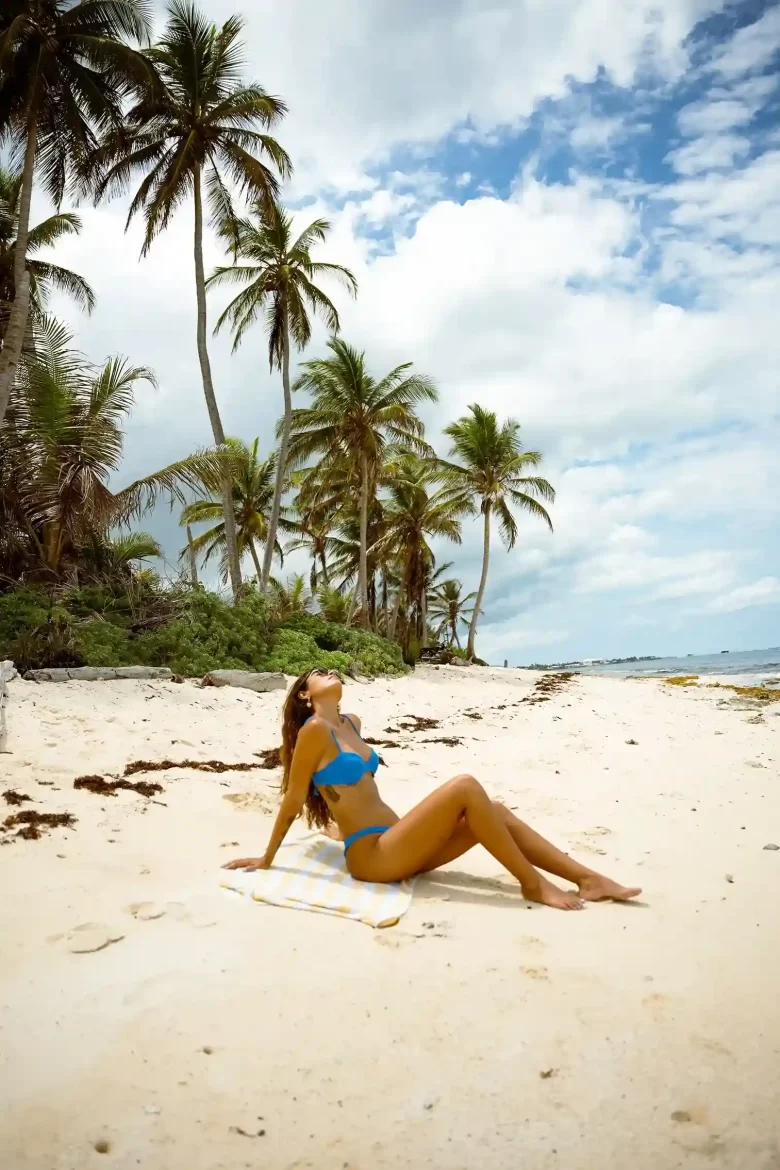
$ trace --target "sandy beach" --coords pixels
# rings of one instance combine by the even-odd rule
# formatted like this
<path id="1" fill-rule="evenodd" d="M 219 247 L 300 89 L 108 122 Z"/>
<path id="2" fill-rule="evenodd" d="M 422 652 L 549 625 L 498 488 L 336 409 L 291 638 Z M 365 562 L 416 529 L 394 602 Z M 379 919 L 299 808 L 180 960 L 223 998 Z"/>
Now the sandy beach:
<path id="1" fill-rule="evenodd" d="M 379 932 L 355 922 L 234 901 L 219 891 L 220 863 L 262 850 L 272 825 L 279 771 L 206 773 L 186 767 L 130 777 L 163 784 L 153 799 L 128 790 L 109 798 L 72 787 L 79 775 L 116 778 L 135 760 L 250 762 L 277 744 L 282 692 L 263 695 L 162 682 L 10 684 L 2 788 L 33 798 L 23 808 L 72 814 L 77 822 L 30 841 L 14 837 L 0 850 L 2 957 L 0 1001 L 1 1163 L 8 1170 L 203 1170 L 401 1167 L 599 1170 L 779 1170 L 780 1029 L 778 905 L 780 846 L 780 703 L 759 711 L 730 691 L 672 687 L 660 682 L 580 677 L 542 703 L 528 702 L 539 676 L 524 671 L 423 668 L 408 678 L 347 685 L 344 708 L 361 714 L 366 735 L 395 739 L 379 777 L 388 801 L 402 813 L 441 780 L 466 771 L 564 849 L 622 881 L 645 887 L 640 905 L 592 905 L 578 915 L 531 906 L 481 849 L 418 884 L 411 909 L 397 927 Z M 115 941 L 98 951 L 73 953 L 73 929 L 91 922 Z M 437 730 L 386 732 L 409 713 L 441 721 Z"/>

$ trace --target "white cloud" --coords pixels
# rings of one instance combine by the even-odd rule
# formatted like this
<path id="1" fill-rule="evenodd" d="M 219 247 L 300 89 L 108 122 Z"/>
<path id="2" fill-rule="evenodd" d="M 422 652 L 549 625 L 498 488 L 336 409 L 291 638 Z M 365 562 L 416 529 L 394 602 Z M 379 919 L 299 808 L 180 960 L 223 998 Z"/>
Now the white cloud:
<path id="1" fill-rule="evenodd" d="M 569 143 L 575 149 L 588 148 L 586 149 L 604 148 L 618 136 L 625 126 L 624 118 L 618 117 L 604 117 L 586 116 L 578 121 L 569 134 Z"/>
<path id="2" fill-rule="evenodd" d="M 762 69 L 770 64 L 773 59 L 780 51 L 780 8 L 773 6 L 766 11 L 760 19 L 736 31 L 731 40 L 714 52 L 711 64 L 712 71 L 725 78 L 740 77 L 747 73 Z"/>
<path id="3" fill-rule="evenodd" d="M 600 0 L 548 0 L 544 3 L 502 3 L 495 0 L 431 0 L 423 6 L 413 0 L 340 0 L 337 11 L 314 0 L 257 0 L 246 10 L 248 54 L 258 78 L 271 92 L 282 94 L 290 106 L 284 138 L 297 163 L 296 188 L 331 187 L 347 191 L 359 182 L 367 161 L 386 158 L 394 143 L 426 144 L 457 129 L 460 141 L 489 139 L 499 127 L 520 125 L 541 98 L 564 96 L 573 80 L 587 83 L 602 67 L 618 86 L 630 86 L 638 69 L 654 68 L 669 77 L 678 77 L 689 63 L 683 42 L 698 18 L 722 7 L 722 0 L 638 0 L 616 5 Z M 234 13 L 234 0 L 205 0 L 203 7 L 217 21 Z"/>
<path id="4" fill-rule="evenodd" d="M 749 585 L 737 587 L 714 599 L 709 606 L 710 613 L 729 613 L 756 606 L 780 603 L 780 578 L 768 576 L 760 579 Z"/>
<path id="5" fill-rule="evenodd" d="M 736 611 L 753 589 L 777 601 L 767 584 L 779 570 L 750 534 L 779 523 L 776 483 L 780 276 L 780 150 L 767 152 L 736 172 L 714 174 L 701 143 L 721 141 L 746 122 L 745 108 L 769 95 L 763 78 L 723 85 L 710 105 L 690 104 L 680 124 L 697 173 L 662 188 L 574 175 L 566 186 L 543 183 L 527 165 L 504 200 L 478 166 L 447 177 L 418 158 L 410 170 L 389 166 L 381 181 L 365 173 L 366 160 L 391 157 L 398 143 L 420 145 L 457 127 L 459 142 L 498 140 L 501 127 L 522 122 L 540 97 L 567 92 L 567 77 L 592 78 L 600 63 L 623 85 L 648 58 L 674 78 L 688 61 L 682 42 L 695 18 L 721 6 L 680 0 L 614 6 L 595 0 L 554 0 L 533 7 L 475 0 L 425 5 L 345 2 L 337 15 L 307 0 L 283 6 L 256 3 L 249 24 L 251 72 L 292 104 L 282 137 L 299 162 L 298 193 L 316 199 L 299 213 L 304 221 L 327 213 L 334 228 L 321 256 L 353 267 L 361 286 L 356 304 L 335 293 L 347 338 L 365 348 L 377 373 L 409 358 L 440 382 L 441 404 L 425 411 L 432 440 L 442 449 L 440 428 L 473 401 L 521 419 L 526 443 L 545 452 L 544 470 L 558 490 L 553 537 L 531 518 L 522 518 L 518 549 L 506 555 L 495 535 L 482 651 L 501 659 L 515 648 L 564 644 L 575 625 L 565 608 L 631 595 L 636 622 L 647 608 L 700 603 L 714 615 Z M 141 264 L 139 231 L 123 237 L 123 208 L 83 209 L 85 234 L 58 247 L 57 257 L 92 280 L 100 298 L 94 320 L 79 323 L 84 346 L 95 358 L 118 350 L 157 368 L 163 389 L 142 397 L 128 437 L 127 476 L 141 474 L 209 439 L 194 344 L 190 208 L 186 208 Z M 227 337 L 212 344 L 217 387 L 228 433 L 260 434 L 267 447 L 282 400 L 258 331 L 233 359 Z M 479 526 L 466 526 L 464 547 L 437 550 L 472 587 L 481 559 Z M 595 119 L 580 126 L 579 144 L 599 146 L 618 130 Z M 691 290 L 692 304 L 672 305 L 657 298 L 669 283 Z M 444 197 L 452 180 L 471 196 L 463 205 Z M 690 548 L 674 544 L 675 526 L 688 524 Z M 233 6 L 210 0 L 208 14 L 222 20 Z M 343 192 L 335 208 L 321 194 L 326 184 Z M 657 274 L 643 267 L 653 247 L 660 257 Z M 318 328 L 309 354 L 320 352 L 324 336 Z M 651 196 L 650 227 L 641 206 Z M 210 243 L 207 265 L 219 257 Z"/>
<path id="6" fill-rule="evenodd" d="M 666 158 L 680 175 L 694 175 L 715 170 L 720 170 L 732 167 L 736 159 L 746 156 L 750 149 L 750 139 L 736 134 L 718 134 L 720 135 L 702 137 L 669 153 Z"/>

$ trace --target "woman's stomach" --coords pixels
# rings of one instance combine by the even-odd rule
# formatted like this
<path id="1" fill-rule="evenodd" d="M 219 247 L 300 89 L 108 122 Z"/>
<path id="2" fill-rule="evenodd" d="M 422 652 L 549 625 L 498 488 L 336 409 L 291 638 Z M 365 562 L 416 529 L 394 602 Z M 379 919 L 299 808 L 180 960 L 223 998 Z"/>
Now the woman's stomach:
<path id="1" fill-rule="evenodd" d="M 339 829 L 344 837 L 365 828 L 375 826 L 392 826 L 399 820 L 398 816 L 381 798 L 372 774 L 368 772 L 355 786 L 325 786 L 320 790 Z"/>

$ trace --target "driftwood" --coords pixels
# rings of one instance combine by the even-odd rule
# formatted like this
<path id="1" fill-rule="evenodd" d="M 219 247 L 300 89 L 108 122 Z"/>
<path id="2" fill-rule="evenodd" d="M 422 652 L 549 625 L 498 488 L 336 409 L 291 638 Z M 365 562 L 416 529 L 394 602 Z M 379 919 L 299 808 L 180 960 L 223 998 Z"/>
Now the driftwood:
<path id="1" fill-rule="evenodd" d="M 166 680 L 174 678 L 171 669 L 163 667 L 126 666 L 124 667 L 84 667 L 39 669 L 27 671 L 24 676 L 24 680 L 42 682 L 97 681 L 107 681 L 119 679 L 134 680 Z"/>
<path id="2" fill-rule="evenodd" d="M 236 687 L 251 690 L 260 693 L 287 688 L 287 683 L 285 677 L 282 673 L 272 672 L 255 673 L 241 670 L 215 670 L 207 674 L 202 681 L 201 686 Z"/>
<path id="3" fill-rule="evenodd" d="M 5 713 L 6 683 L 15 677 L 17 673 L 13 663 L 9 660 L 0 662 L 0 753 L 5 752 L 5 738 L 6 732 Z"/>

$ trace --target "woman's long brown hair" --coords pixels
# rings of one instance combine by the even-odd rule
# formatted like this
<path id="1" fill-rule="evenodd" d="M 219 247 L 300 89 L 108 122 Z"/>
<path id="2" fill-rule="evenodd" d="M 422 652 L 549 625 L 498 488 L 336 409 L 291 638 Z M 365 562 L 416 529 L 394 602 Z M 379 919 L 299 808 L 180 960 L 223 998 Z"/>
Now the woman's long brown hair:
<path id="1" fill-rule="evenodd" d="M 288 692 L 283 709 L 281 758 L 283 767 L 281 790 L 283 796 L 287 791 L 291 766 L 298 735 L 303 725 L 312 713 L 300 693 L 306 688 L 311 671 L 307 671 L 298 678 Z M 309 827 L 326 828 L 333 819 L 327 803 L 311 781 L 305 803 L 306 820 Z"/>

